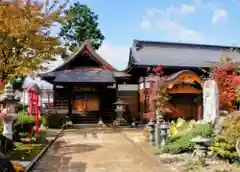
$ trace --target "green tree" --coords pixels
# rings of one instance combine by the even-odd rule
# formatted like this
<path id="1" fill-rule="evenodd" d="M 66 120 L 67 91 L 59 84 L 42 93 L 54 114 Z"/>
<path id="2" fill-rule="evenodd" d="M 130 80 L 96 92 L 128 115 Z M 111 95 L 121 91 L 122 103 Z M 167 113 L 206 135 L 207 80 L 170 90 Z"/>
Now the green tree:
<path id="1" fill-rule="evenodd" d="M 16 78 L 18 76 L 25 76 L 39 71 L 45 69 L 44 63 L 49 61 L 54 60 L 54 56 L 63 52 L 62 48 L 60 47 L 61 43 L 58 37 L 51 36 L 49 31 L 53 27 L 56 22 L 61 22 L 62 19 L 66 19 L 62 15 L 66 3 L 60 3 L 56 1 L 50 2 L 47 0 L 45 2 L 32 0 L 23 1 L 23 0 L 6 1 L 0 0 L 0 79 L 3 81 Z"/>
<path id="2" fill-rule="evenodd" d="M 98 15 L 91 11 L 91 9 L 87 6 L 78 2 L 71 5 L 69 9 L 65 11 L 65 14 L 71 18 L 67 21 L 63 21 L 62 24 L 60 31 L 60 35 L 66 43 L 65 44 L 67 47 L 71 52 L 75 51 L 78 45 L 87 40 L 91 40 L 93 48 L 96 50 L 100 47 L 102 43 L 105 38 L 101 32 L 98 26 Z"/>

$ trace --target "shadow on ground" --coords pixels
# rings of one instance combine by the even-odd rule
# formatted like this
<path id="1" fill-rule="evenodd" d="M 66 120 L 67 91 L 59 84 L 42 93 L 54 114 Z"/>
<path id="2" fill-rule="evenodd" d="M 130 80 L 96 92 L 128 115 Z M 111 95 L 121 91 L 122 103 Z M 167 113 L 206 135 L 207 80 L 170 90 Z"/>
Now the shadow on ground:
<path id="1" fill-rule="evenodd" d="M 40 160 L 37 164 L 32 172 L 79 172 L 85 172 L 87 164 L 82 162 L 75 163 L 71 163 L 72 155 L 75 154 L 93 151 L 101 147 L 100 145 L 96 145 L 90 144 L 92 145 L 84 144 L 70 144 L 64 141 L 60 140 L 58 140 L 51 146 L 47 152 Z"/>
<path id="2" fill-rule="evenodd" d="M 123 131 L 142 131 L 142 128 L 132 128 L 128 126 L 113 126 L 111 125 L 107 126 L 93 125 L 87 126 L 89 125 L 73 124 L 74 125 L 70 125 L 66 128 L 69 130 L 64 132 L 72 132 L 73 130 L 80 134 L 89 133 L 93 133 L 94 136 L 94 133 L 119 133 Z"/>

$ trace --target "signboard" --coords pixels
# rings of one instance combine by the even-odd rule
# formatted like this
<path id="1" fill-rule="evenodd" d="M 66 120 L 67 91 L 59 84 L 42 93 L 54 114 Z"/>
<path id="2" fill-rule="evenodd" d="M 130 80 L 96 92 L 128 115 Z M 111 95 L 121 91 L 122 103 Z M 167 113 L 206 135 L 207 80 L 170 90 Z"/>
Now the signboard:
<path id="1" fill-rule="evenodd" d="M 74 86 L 74 91 L 81 92 L 96 92 L 97 91 L 96 88 L 88 86 Z"/>

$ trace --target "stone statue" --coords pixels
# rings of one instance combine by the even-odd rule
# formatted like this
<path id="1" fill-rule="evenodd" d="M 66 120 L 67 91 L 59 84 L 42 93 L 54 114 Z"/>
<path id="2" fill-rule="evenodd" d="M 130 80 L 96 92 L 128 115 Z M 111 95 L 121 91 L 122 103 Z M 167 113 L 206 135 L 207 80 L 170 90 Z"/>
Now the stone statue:
<path id="1" fill-rule="evenodd" d="M 214 122 L 217 116 L 219 116 L 219 91 L 216 82 L 213 80 L 208 80 L 204 82 L 203 91 L 203 120 L 206 122 Z"/>

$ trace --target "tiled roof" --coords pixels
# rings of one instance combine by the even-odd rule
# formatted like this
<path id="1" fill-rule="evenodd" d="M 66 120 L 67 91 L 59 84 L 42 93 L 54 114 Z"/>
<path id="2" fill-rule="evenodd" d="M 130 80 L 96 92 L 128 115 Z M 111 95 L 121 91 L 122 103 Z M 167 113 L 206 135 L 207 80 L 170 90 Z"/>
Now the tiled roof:
<path id="1" fill-rule="evenodd" d="M 219 46 L 209 45 L 193 44 L 175 43 L 159 42 L 141 41 L 135 40 L 131 49 L 129 61 L 129 65 L 135 65 L 154 66 L 159 65 L 168 66 L 191 67 L 210 67 L 214 63 L 218 62 L 221 55 L 225 54 L 229 56 L 236 61 L 240 61 L 240 55 L 238 52 L 238 47 Z M 233 50 L 235 51 L 228 51 Z"/>
<path id="2" fill-rule="evenodd" d="M 47 78 L 51 79 L 51 82 L 56 83 L 97 83 L 115 83 L 115 80 L 113 72 L 103 70 L 81 71 L 74 71 L 74 72 L 70 70 L 64 70 L 62 71 L 56 71 L 41 75 L 41 77 L 46 79 L 47 81 Z"/>

